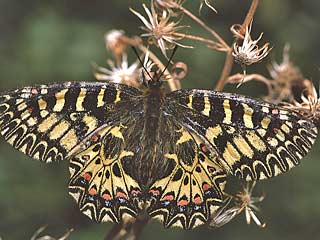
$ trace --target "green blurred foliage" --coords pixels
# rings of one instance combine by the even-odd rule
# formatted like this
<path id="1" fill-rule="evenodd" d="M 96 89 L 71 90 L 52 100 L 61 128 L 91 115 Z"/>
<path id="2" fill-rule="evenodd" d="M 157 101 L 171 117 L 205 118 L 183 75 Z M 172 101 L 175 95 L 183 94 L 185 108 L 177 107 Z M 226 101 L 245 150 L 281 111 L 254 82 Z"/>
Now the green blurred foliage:
<path id="1" fill-rule="evenodd" d="M 105 61 L 110 55 L 105 50 L 103 36 L 106 31 L 113 29 L 124 29 L 130 36 L 139 34 L 140 21 L 128 11 L 129 5 L 142 11 L 141 1 L 92 0 L 44 1 L 0 0 L 0 91 L 32 84 L 72 80 L 93 80 L 91 62 L 105 65 Z M 68 228 L 76 228 L 70 239 L 102 239 L 113 224 L 95 224 L 79 213 L 77 206 L 67 192 L 68 176 L 68 166 L 67 162 L 46 165 L 31 160 L 14 150 L 1 139 L 0 150 L 0 235 L 4 240 L 29 239 L 37 229 L 44 225 L 49 225 L 46 232 L 56 236 L 61 235 Z M 239 239 L 316 239 L 320 232 L 320 194 L 319 185 L 320 179 L 319 144 L 317 144 L 299 167 L 284 175 L 261 183 L 257 188 L 257 193 L 265 192 L 268 198 L 262 203 L 263 209 L 261 214 L 269 226 L 264 230 L 253 225 L 247 226 L 243 215 L 220 229 L 209 229 L 201 228 L 191 231 L 175 229 L 165 229 L 158 223 L 149 224 L 143 232 L 141 239 Z M 266 65 L 276 59 L 280 62 L 284 44 L 288 42 L 291 46 L 291 59 L 299 66 L 306 77 L 318 82 L 320 61 L 319 52 L 320 1 L 314 0 L 262 0 L 255 17 L 253 33 L 256 37 L 262 30 L 265 34 L 262 40 L 271 42 L 273 49 L 269 57 L 260 64 L 248 68 L 248 72 L 259 72 L 267 75 Z M 183 87 L 213 88 L 220 74 L 225 55 L 214 51 L 208 51 L 205 46 L 187 41 L 194 49 L 179 49 L 174 59 L 186 61 L 189 68 L 188 76 L 182 80 Z M 227 0 L 212 2 L 219 11 L 217 15 L 203 8 L 201 18 L 230 42 L 232 38 L 228 28 L 233 24 L 241 22 L 251 1 Z M 226 87 L 228 91 L 245 93 L 254 97 L 263 93 L 263 86 L 251 83 L 237 89 L 233 86 Z M 188 0 L 185 6 L 197 15 L 199 1 Z M 190 32 L 197 34 L 207 34 L 198 26 L 184 18 L 191 27 Z M 234 72 L 242 71 L 239 66 L 235 66 Z"/>

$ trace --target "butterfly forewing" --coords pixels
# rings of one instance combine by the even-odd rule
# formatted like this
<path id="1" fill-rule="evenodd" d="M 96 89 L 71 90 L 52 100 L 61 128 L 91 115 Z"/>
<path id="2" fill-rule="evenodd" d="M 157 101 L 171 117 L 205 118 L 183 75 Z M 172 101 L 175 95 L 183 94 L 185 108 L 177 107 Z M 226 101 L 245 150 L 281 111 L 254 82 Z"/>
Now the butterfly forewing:
<path id="1" fill-rule="evenodd" d="M 90 134 L 102 125 L 113 121 L 112 113 L 114 105 L 118 102 L 130 101 L 131 98 L 139 94 L 139 90 L 121 85 L 99 83 L 81 82 L 68 83 L 61 84 L 44 85 L 33 87 L 27 87 L 10 92 L 0 97 L 0 127 L 1 133 L 7 141 L 17 149 L 29 156 L 45 162 L 62 160 L 66 158 L 70 151 L 80 143 Z"/>
<path id="2" fill-rule="evenodd" d="M 272 104 L 262 102 L 238 95 L 204 90 L 179 90 L 169 94 L 168 97 L 175 101 L 176 105 L 172 104 L 172 109 L 181 123 L 191 128 L 207 143 L 208 147 L 213 149 L 217 153 L 219 162 L 226 170 L 239 177 L 249 180 L 255 180 L 273 177 L 279 174 L 287 171 L 299 163 L 300 159 L 305 156 L 313 144 L 317 135 L 317 129 L 313 123 L 297 113 L 293 111 L 289 111 Z"/>

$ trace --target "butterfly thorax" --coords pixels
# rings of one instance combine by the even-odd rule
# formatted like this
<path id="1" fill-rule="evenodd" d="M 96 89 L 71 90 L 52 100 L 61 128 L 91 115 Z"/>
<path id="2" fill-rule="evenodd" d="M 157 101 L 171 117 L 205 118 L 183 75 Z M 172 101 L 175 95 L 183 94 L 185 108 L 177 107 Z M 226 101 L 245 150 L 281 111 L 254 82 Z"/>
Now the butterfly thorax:
<path id="1" fill-rule="evenodd" d="M 141 146 L 141 151 L 139 164 L 138 171 L 138 175 L 142 185 L 148 186 L 153 183 L 156 179 L 159 171 L 158 165 L 160 152 L 159 146 L 161 145 L 160 138 L 160 129 L 162 118 L 162 111 L 165 94 L 163 87 L 159 83 L 154 85 L 149 85 L 144 94 L 144 120 L 142 133 Z"/>

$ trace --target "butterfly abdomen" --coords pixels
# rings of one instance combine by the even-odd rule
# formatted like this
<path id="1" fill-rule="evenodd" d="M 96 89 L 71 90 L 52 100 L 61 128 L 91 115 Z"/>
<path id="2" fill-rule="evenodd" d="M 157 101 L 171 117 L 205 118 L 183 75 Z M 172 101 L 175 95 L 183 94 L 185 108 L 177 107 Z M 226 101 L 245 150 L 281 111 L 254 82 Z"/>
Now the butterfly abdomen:
<path id="1" fill-rule="evenodd" d="M 155 174 L 158 170 L 157 166 L 158 164 L 159 154 L 161 154 L 161 150 L 159 149 L 160 141 L 160 129 L 162 118 L 162 111 L 164 99 L 164 90 L 160 87 L 153 87 L 147 89 L 144 94 L 144 110 L 143 127 L 141 137 L 141 146 L 140 159 L 138 165 L 138 175 L 142 184 L 146 186 L 150 185 L 154 180 Z"/>

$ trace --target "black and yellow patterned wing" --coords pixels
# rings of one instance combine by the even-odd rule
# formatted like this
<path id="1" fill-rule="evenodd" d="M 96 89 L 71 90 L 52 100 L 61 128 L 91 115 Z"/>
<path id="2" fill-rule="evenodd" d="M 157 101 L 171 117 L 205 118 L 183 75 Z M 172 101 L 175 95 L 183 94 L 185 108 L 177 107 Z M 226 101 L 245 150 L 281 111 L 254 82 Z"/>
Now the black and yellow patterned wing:
<path id="1" fill-rule="evenodd" d="M 128 165 L 132 165 L 138 158 L 135 149 L 130 149 L 126 148 L 126 142 L 135 140 L 141 126 L 138 122 L 132 121 L 132 114 L 124 113 L 121 123 L 105 127 L 96 132 L 91 141 L 81 148 L 83 149 L 72 155 L 70 162 L 71 179 L 69 183 L 69 192 L 77 202 L 81 211 L 94 221 L 99 222 L 105 222 L 110 221 L 118 223 L 125 219 L 136 218 L 141 209 L 139 206 L 144 200 L 144 195 L 140 186 L 137 180 L 133 178 L 125 168 Z M 138 148 L 139 141 L 135 141 Z M 138 132 L 134 134 L 133 130 Z"/>
<path id="2" fill-rule="evenodd" d="M 23 88 L 9 93 L 0 97 L 0 130 L 6 141 L 22 152 L 31 157 L 45 162 L 56 161 L 66 159 L 70 161 L 70 167 L 71 179 L 69 185 L 69 192 L 76 200 L 82 212 L 97 222 L 106 221 L 120 222 L 123 217 L 135 217 L 137 213 L 137 204 L 141 191 L 137 182 L 132 178 L 124 173 L 121 161 L 132 157 L 133 153 L 123 148 L 124 139 L 121 131 L 128 128 L 124 126 L 129 118 L 140 118 L 143 107 L 140 91 L 128 86 L 108 83 L 72 82 L 67 83 Z"/>
<path id="3" fill-rule="evenodd" d="M 0 96 L 0 131 L 4 138 L 8 142 L 15 148 L 32 158 L 46 162 L 64 160 L 72 149 L 104 124 L 111 124 L 114 119 L 114 105 L 121 101 L 121 103 L 130 102 L 132 98 L 140 94 L 139 90 L 123 85 L 119 85 L 107 83 L 73 82 L 68 83 L 36 86 L 19 89 Z"/>
<path id="4" fill-rule="evenodd" d="M 150 205 L 147 210 L 150 216 L 163 222 L 165 227 L 171 227 L 175 226 L 187 229 L 191 229 L 207 222 L 220 206 L 224 198 L 223 192 L 226 178 L 226 172 L 215 162 L 215 154 L 209 151 L 201 139 L 193 132 L 182 125 L 173 118 L 169 117 L 161 125 L 163 143 L 161 144 L 162 154 L 161 158 L 163 162 L 173 162 L 172 167 L 161 172 L 163 176 L 155 181 L 151 186 L 149 190 L 149 195 Z"/>
<path id="5" fill-rule="evenodd" d="M 317 128 L 311 121 L 306 119 L 294 111 L 290 111 L 272 104 L 262 102 L 239 95 L 203 90 L 179 90 L 168 94 L 168 100 L 173 103 L 168 105 L 172 114 L 174 114 L 183 126 L 193 130 L 205 143 L 210 150 L 216 152 L 219 165 L 229 172 L 241 178 L 248 180 L 255 180 L 273 177 L 279 174 L 287 171 L 299 163 L 300 159 L 302 159 L 311 148 L 317 136 Z"/>

